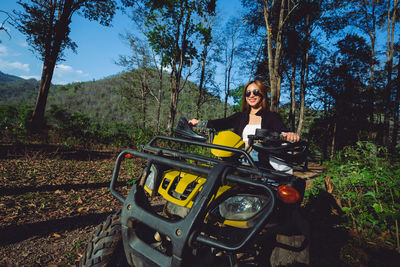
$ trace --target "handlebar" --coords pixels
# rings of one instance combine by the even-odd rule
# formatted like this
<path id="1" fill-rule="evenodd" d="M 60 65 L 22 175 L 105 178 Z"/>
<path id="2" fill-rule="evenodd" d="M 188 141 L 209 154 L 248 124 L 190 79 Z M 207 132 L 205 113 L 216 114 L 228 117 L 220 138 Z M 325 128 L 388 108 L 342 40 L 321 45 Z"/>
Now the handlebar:
<path id="1" fill-rule="evenodd" d="M 267 129 L 256 129 L 255 135 L 248 135 L 249 140 L 248 145 L 258 152 L 270 155 L 282 160 L 290 164 L 300 164 L 304 162 L 307 164 L 308 148 L 308 142 L 304 140 L 300 140 L 297 142 L 292 142 L 284 140 L 281 134 Z M 175 130 L 175 134 L 186 138 L 201 142 L 207 141 L 207 136 L 198 134 L 194 132 L 191 125 L 189 124 L 187 119 L 183 117 L 179 119 L 178 124 Z"/>

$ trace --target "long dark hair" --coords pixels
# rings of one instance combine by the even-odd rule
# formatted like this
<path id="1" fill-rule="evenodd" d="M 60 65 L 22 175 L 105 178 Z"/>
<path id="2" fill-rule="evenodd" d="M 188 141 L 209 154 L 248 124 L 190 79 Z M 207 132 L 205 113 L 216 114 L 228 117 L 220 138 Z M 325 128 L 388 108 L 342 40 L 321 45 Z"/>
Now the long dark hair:
<path id="1" fill-rule="evenodd" d="M 261 95 L 261 105 L 263 110 L 267 110 L 268 109 L 267 104 L 268 106 L 267 93 L 267 88 L 262 81 L 258 80 L 253 80 L 249 82 L 248 82 L 244 88 L 242 98 L 242 111 L 244 112 L 248 112 L 249 110 L 249 106 L 246 100 L 246 92 L 249 85 L 254 84 L 257 86 L 260 91 Z"/>

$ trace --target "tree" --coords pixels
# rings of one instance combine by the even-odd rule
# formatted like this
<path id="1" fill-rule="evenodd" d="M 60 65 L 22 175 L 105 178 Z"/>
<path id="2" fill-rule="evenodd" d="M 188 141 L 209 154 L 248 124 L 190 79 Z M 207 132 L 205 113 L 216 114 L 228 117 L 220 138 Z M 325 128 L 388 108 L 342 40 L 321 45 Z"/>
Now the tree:
<path id="1" fill-rule="evenodd" d="M 166 32 L 166 26 L 162 24 L 162 20 L 153 18 L 153 23 L 151 24 L 147 23 L 147 18 L 142 15 L 148 13 L 146 5 L 142 3 L 130 1 L 123 1 L 124 6 L 129 7 L 135 7 L 129 10 L 128 15 L 131 19 L 136 24 L 136 28 L 146 39 L 146 41 L 149 46 L 149 50 L 151 50 L 151 54 L 153 62 L 153 66 L 157 72 L 158 78 L 158 84 L 157 89 L 150 87 L 148 88 L 150 94 L 157 103 L 156 120 L 156 131 L 157 135 L 160 131 L 161 108 L 164 97 L 165 92 L 163 84 L 164 84 L 164 71 L 166 67 L 167 63 L 166 52 L 164 42 L 166 42 L 165 38 Z M 157 40 L 160 45 L 157 49 L 157 52 L 151 45 L 150 34 L 155 28 L 157 28 L 159 32 L 160 39 Z M 133 37 L 132 32 L 129 36 Z M 158 20 L 161 23 L 157 24 Z M 153 28 L 150 28 L 151 25 Z"/>
<path id="2" fill-rule="evenodd" d="M 393 125 L 392 140 L 390 148 L 390 152 L 394 153 L 396 149 L 399 131 L 399 121 L 400 93 L 400 61 L 399 59 L 396 67 L 397 73 L 397 74 L 396 78 L 394 82 L 395 98 L 393 112 L 393 121 L 394 121 Z M 397 54 L 399 54 L 399 46 L 397 45 L 396 49 Z M 400 59 L 399 55 L 396 56 Z"/>
<path id="3" fill-rule="evenodd" d="M 228 99 L 231 94 L 232 74 L 232 70 L 234 66 L 235 58 L 236 53 L 237 55 L 238 45 L 238 39 L 240 36 L 240 31 L 241 23 L 238 18 L 234 18 L 227 22 L 226 27 L 225 35 L 223 41 L 223 50 L 224 58 L 223 57 L 224 68 L 224 117 L 228 116 L 227 115 L 227 111 Z"/>
<path id="4" fill-rule="evenodd" d="M 386 60 L 387 80 L 384 92 L 385 116 L 384 117 L 384 137 L 383 142 L 385 146 L 389 147 L 390 127 L 390 122 L 392 115 L 392 104 L 391 102 L 393 86 L 392 76 L 393 72 L 394 45 L 394 41 L 395 25 L 397 22 L 397 13 L 399 1 L 395 0 L 393 2 L 393 6 L 391 5 L 391 1 L 389 0 L 387 4 L 387 39 Z"/>
<path id="5" fill-rule="evenodd" d="M 270 110 L 277 112 L 279 108 L 280 92 L 282 79 L 281 72 L 281 65 L 284 27 L 292 12 L 296 9 L 298 5 L 295 1 L 289 0 L 285 0 L 277 1 L 273 0 L 273 1 L 264 0 L 264 4 L 263 11 L 267 36 L 268 67 L 269 79 L 271 94 Z"/>
<path id="6" fill-rule="evenodd" d="M 126 34 L 124 38 L 129 42 L 129 44 L 133 51 L 133 56 L 120 56 L 119 60 L 117 64 L 125 67 L 129 71 L 122 76 L 126 81 L 126 86 L 122 88 L 122 93 L 124 97 L 128 99 L 128 106 L 130 106 L 133 101 L 129 100 L 135 99 L 139 99 L 140 103 L 140 112 L 134 114 L 138 114 L 137 118 L 141 123 L 141 128 L 145 133 L 146 127 L 147 94 L 151 92 L 150 81 L 154 72 L 151 63 L 151 55 L 146 43 L 131 34 Z"/>
<path id="7" fill-rule="evenodd" d="M 370 53 L 370 48 L 365 39 L 357 35 L 352 34 L 348 34 L 345 38 L 337 42 L 336 46 L 338 50 L 332 56 L 329 64 L 321 75 L 321 86 L 333 102 L 333 114 L 330 114 L 329 127 L 325 128 L 332 130 L 331 139 L 331 154 L 332 156 L 336 148 L 341 148 L 346 145 L 352 144 L 361 139 L 362 131 L 369 130 L 367 122 L 365 102 L 365 95 L 363 91 L 369 79 L 368 74 Z"/>
<path id="8" fill-rule="evenodd" d="M 215 14 L 211 14 L 211 16 L 205 18 L 203 25 L 198 25 L 198 30 L 200 37 L 200 43 L 202 47 L 202 50 L 200 54 L 200 60 L 201 68 L 199 84 L 198 89 L 198 96 L 196 106 L 196 118 L 200 118 L 200 111 L 202 103 L 204 103 L 205 88 L 206 76 L 207 72 L 206 69 L 208 61 L 210 51 L 212 44 L 212 29 L 213 19 Z"/>
<path id="9" fill-rule="evenodd" d="M 136 9 L 140 9 L 145 24 L 149 30 L 145 34 L 155 52 L 165 51 L 164 57 L 166 64 L 171 69 L 170 76 L 170 90 L 171 94 L 169 115 L 168 122 L 168 128 L 171 134 L 173 125 L 174 127 L 180 93 L 183 89 L 188 77 L 192 74 L 190 69 L 196 56 L 197 52 L 193 39 L 198 28 L 199 20 L 206 14 L 215 11 L 215 0 L 209 0 L 195 1 L 187 0 L 177 1 L 173 0 L 151 1 L 138 1 L 124 0 L 123 4 L 128 7 L 132 7 Z M 185 69 L 186 71 L 186 78 L 182 81 Z"/>
<path id="10" fill-rule="evenodd" d="M 48 94 L 56 63 L 63 59 L 63 51 L 66 49 L 71 49 L 75 52 L 77 47 L 76 43 L 69 38 L 72 16 L 80 10 L 84 17 L 92 21 L 93 20 L 99 21 L 99 23 L 108 27 L 115 13 L 116 5 L 116 1 L 94 0 L 55 0 L 51 1 L 33 0 L 29 3 L 18 2 L 23 8 L 25 12 L 15 12 L 16 16 L 15 27 L 27 37 L 28 44 L 38 53 L 43 63 L 42 73 L 37 100 L 32 116 L 31 129 L 40 129 L 44 124 L 44 115 Z"/>

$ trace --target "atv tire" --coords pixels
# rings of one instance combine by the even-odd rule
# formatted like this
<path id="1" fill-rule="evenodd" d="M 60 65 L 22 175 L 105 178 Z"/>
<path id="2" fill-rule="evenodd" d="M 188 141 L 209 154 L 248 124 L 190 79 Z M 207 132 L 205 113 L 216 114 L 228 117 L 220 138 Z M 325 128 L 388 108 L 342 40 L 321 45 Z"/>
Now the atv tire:
<path id="1" fill-rule="evenodd" d="M 120 217 L 121 212 L 119 211 L 116 213 L 108 216 L 106 220 L 95 229 L 90 238 L 86 249 L 80 261 L 79 266 L 82 267 L 87 267 L 89 266 L 94 267 L 117 266 L 129 266 L 126 261 L 125 255 L 123 250 L 122 241 Z"/>

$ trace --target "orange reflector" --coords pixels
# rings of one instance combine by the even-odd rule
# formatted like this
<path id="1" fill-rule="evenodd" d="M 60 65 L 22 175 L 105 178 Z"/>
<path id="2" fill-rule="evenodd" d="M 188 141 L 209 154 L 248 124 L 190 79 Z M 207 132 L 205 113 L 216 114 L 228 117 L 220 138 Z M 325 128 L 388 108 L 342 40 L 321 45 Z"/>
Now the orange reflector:
<path id="1" fill-rule="evenodd" d="M 296 203 L 300 198 L 300 193 L 294 188 L 290 186 L 286 185 L 282 185 L 278 187 L 277 191 L 277 195 L 280 200 L 285 203 L 290 204 Z"/>
<path id="2" fill-rule="evenodd" d="M 126 153 L 125 158 L 132 158 L 135 157 L 131 154 L 127 154 Z"/>

